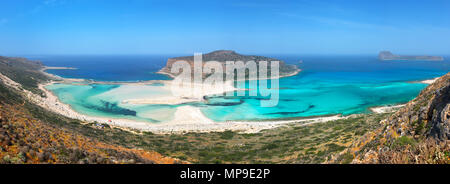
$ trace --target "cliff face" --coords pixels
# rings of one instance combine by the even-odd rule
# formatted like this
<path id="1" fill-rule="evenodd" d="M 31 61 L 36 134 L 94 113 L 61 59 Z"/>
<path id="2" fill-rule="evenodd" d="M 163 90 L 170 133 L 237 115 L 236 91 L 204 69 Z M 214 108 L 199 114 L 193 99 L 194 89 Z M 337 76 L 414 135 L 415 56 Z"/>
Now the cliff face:
<path id="1" fill-rule="evenodd" d="M 202 55 L 203 64 L 209 61 L 216 61 L 221 63 L 225 73 L 225 65 L 226 61 L 241 61 L 245 62 L 250 61 L 254 61 L 258 64 L 261 61 L 265 61 L 269 62 L 274 61 L 280 61 L 280 70 L 279 72 L 280 76 L 284 76 L 293 75 L 299 72 L 299 69 L 294 65 L 289 65 L 282 61 L 278 59 L 261 56 L 253 56 L 243 55 L 239 54 L 234 51 L 226 50 L 220 50 L 205 54 Z M 161 73 L 168 74 L 173 76 L 170 71 L 173 64 L 178 61 L 184 61 L 188 62 L 193 69 L 194 61 L 194 56 L 185 56 L 181 57 L 172 58 L 168 59 L 166 66 L 160 70 Z"/>
<path id="2" fill-rule="evenodd" d="M 432 61 L 440 61 L 444 60 L 444 58 L 440 56 L 407 56 L 395 55 L 388 51 L 383 51 L 379 53 L 379 60 L 415 60 Z"/>
<path id="3" fill-rule="evenodd" d="M 382 126 L 378 129 L 372 132 L 367 133 L 360 139 L 354 142 L 351 147 L 341 154 L 333 161 L 342 162 L 342 157 L 353 158 L 353 163 L 450 163 L 449 151 L 450 135 L 450 72 L 429 86 L 420 93 L 418 97 L 410 102 L 404 107 L 387 119 L 380 122 Z"/>

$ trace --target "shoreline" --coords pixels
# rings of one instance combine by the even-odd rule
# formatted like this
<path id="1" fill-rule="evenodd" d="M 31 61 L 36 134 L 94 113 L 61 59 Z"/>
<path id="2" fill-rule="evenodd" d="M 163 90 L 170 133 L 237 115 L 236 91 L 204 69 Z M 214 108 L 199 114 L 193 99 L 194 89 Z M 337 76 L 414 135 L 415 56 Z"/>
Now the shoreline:
<path id="1" fill-rule="evenodd" d="M 380 114 L 382 113 L 386 113 L 393 112 L 405 106 L 406 106 L 406 102 L 405 104 L 389 105 L 381 106 L 377 106 L 369 108 L 370 111 L 374 113 Z"/>
<path id="2" fill-rule="evenodd" d="M 440 78 L 441 77 L 437 77 L 437 78 L 430 79 L 419 81 L 417 81 L 417 83 L 430 84 L 434 83 L 434 82 Z"/>
<path id="3" fill-rule="evenodd" d="M 51 82 L 46 84 L 40 84 L 39 89 L 43 90 L 48 97 L 44 98 L 37 96 L 31 97 L 32 100 L 40 106 L 48 110 L 70 118 L 77 119 L 83 121 L 107 124 L 114 127 L 125 128 L 125 130 L 133 130 L 146 131 L 158 134 L 180 134 L 192 132 L 202 133 L 215 132 L 221 132 L 229 130 L 244 133 L 257 133 L 263 130 L 268 129 L 276 128 L 284 125 L 296 123 L 302 123 L 302 125 L 306 125 L 347 118 L 350 116 L 345 117 L 338 115 L 330 116 L 314 117 L 310 118 L 304 117 L 298 119 L 284 120 L 272 120 L 250 121 L 236 121 L 216 122 L 206 117 L 200 110 L 200 108 L 189 106 L 183 106 L 178 108 L 174 114 L 174 118 L 170 121 L 159 124 L 155 124 L 148 122 L 142 122 L 133 120 L 112 118 L 90 116 L 79 113 L 72 109 L 70 105 L 62 103 L 53 93 L 45 88 L 46 85 L 50 85 L 56 82 Z"/>
<path id="4" fill-rule="evenodd" d="M 45 66 L 42 70 L 42 71 L 51 70 L 77 70 L 77 68 L 71 67 L 55 67 Z"/>
<path id="5" fill-rule="evenodd" d="M 67 117 L 84 121 L 103 123 L 116 127 L 119 127 L 133 130 L 148 131 L 153 133 L 162 134 L 197 132 L 221 132 L 229 130 L 244 133 L 256 133 L 262 130 L 274 128 L 288 124 L 297 123 L 301 123 L 305 125 L 310 124 L 346 118 L 339 115 L 314 117 L 304 117 L 294 118 L 287 120 L 266 120 L 244 121 L 236 121 L 216 122 L 206 117 L 200 110 L 200 108 L 189 106 L 183 106 L 178 108 L 174 114 L 174 118 L 170 121 L 159 124 L 153 124 L 149 122 L 141 122 L 133 120 L 112 118 L 98 117 L 86 115 L 76 112 L 70 105 L 62 103 L 54 93 L 46 89 L 45 86 L 57 83 L 60 83 L 57 81 L 52 81 L 45 84 L 39 84 L 39 88 L 46 93 L 46 98 L 33 97 L 36 98 L 33 102 L 42 102 L 37 104 L 46 109 Z M 155 83 L 155 81 L 136 82 L 138 83 L 127 82 L 121 84 L 142 84 Z M 64 80 L 61 82 L 70 82 L 84 80 L 82 79 L 67 79 L 57 76 Z M 289 76 L 297 75 L 301 71 L 300 69 Z M 217 92 L 212 92 L 206 95 L 217 94 Z M 237 90 L 234 86 L 232 90 Z M 121 82 L 115 82 L 116 84 Z M 93 81 L 88 82 L 93 83 Z"/>
<path id="6" fill-rule="evenodd" d="M 70 105 L 62 103 L 57 96 L 45 88 L 45 86 L 57 83 L 76 82 L 85 81 L 92 83 L 106 84 L 107 83 L 91 81 L 83 79 L 68 79 L 57 76 L 62 81 L 53 81 L 43 84 L 39 84 L 39 88 L 45 92 L 47 98 L 43 98 L 37 95 L 27 93 L 27 97 L 40 106 L 51 111 L 67 117 L 83 121 L 103 123 L 111 126 L 133 131 L 133 130 L 146 131 L 158 134 L 164 134 L 198 132 L 221 132 L 229 130 L 244 133 L 256 133 L 262 130 L 275 128 L 286 125 L 296 123 L 302 123 L 302 125 L 306 125 L 347 118 L 354 115 L 344 116 L 338 115 L 314 117 L 302 117 L 282 120 L 260 120 L 216 122 L 208 118 L 201 112 L 200 108 L 189 106 L 184 106 L 177 108 L 173 120 L 158 124 L 147 122 L 142 122 L 133 120 L 101 117 L 90 116 L 79 113 L 72 109 Z M 370 110 L 374 113 L 383 113 L 397 109 L 402 107 L 403 105 L 393 105 L 378 107 L 371 107 Z M 138 85 L 147 84 L 161 83 L 161 81 L 143 81 L 139 82 L 114 82 L 117 84 L 134 84 Z M 52 76 L 56 76 L 48 73 L 41 69 L 42 72 Z M 290 76 L 298 74 L 301 70 L 296 73 Z"/>
<path id="7" fill-rule="evenodd" d="M 407 103 L 402 103 L 404 104 L 396 104 L 390 105 L 378 106 L 370 107 L 369 110 L 374 113 L 386 113 L 393 112 L 407 105 Z M 429 85 L 433 83 L 441 77 L 437 77 L 437 78 L 423 80 L 415 81 L 409 81 L 409 83 L 416 83 L 427 84 Z"/>
<path id="8" fill-rule="evenodd" d="M 294 123 L 300 123 L 307 124 L 323 122 L 345 118 L 339 115 L 330 116 L 312 117 L 311 118 L 305 117 L 295 118 L 288 120 L 271 120 L 249 121 L 236 121 L 216 122 L 206 117 L 200 110 L 200 108 L 189 106 L 183 106 L 178 108 L 174 114 L 174 118 L 170 121 L 159 124 L 153 124 L 149 122 L 142 122 L 133 120 L 112 118 L 90 116 L 77 112 L 69 105 L 61 102 L 57 96 L 51 91 L 46 89 L 45 86 L 57 83 L 61 83 L 61 81 L 52 81 L 45 84 L 39 84 L 39 89 L 45 92 L 46 98 L 35 96 L 30 99 L 36 103 L 36 104 L 46 109 L 67 117 L 83 121 L 103 123 L 113 126 L 132 130 L 147 131 L 159 134 L 185 133 L 194 132 L 221 132 L 229 130 L 244 133 L 256 133 L 262 130 L 275 128 L 284 125 Z M 155 83 L 155 81 L 136 82 L 138 83 L 127 82 L 121 84 L 144 84 Z M 67 79 L 57 76 L 63 80 L 62 83 L 84 80 L 82 79 Z M 217 92 L 211 92 L 205 95 L 217 94 Z M 294 75 L 296 75 L 301 71 L 299 70 Z M 234 86 L 232 90 L 237 90 Z M 171 81 L 163 81 L 167 83 Z M 94 81 L 88 81 L 92 83 Z"/>
<path id="9" fill-rule="evenodd" d="M 281 75 L 277 77 L 268 77 L 264 78 L 250 79 L 244 79 L 247 80 L 264 80 L 279 79 L 287 77 L 295 76 L 299 74 L 302 70 L 302 69 L 297 68 L 297 70 L 292 73 L 285 75 Z M 177 77 L 178 76 L 176 76 L 171 73 L 165 72 L 164 69 L 166 68 L 164 68 L 155 73 L 164 75 L 168 76 L 173 79 Z"/>
<path id="10" fill-rule="evenodd" d="M 243 90 L 234 87 L 230 82 L 225 82 L 227 83 L 213 85 L 199 84 L 193 83 L 191 84 L 193 88 L 173 88 L 174 83 L 173 85 L 172 81 L 165 81 L 160 83 L 164 84 L 161 88 L 172 92 L 172 95 L 163 96 L 148 98 L 130 99 L 122 101 L 122 103 L 129 104 L 147 104 L 170 105 L 176 105 L 188 103 L 193 102 L 201 102 L 205 101 L 205 97 L 207 96 L 226 93 L 229 92 Z M 173 94 L 175 91 L 177 95 Z M 128 84 L 131 85 L 136 85 L 134 84 Z"/>

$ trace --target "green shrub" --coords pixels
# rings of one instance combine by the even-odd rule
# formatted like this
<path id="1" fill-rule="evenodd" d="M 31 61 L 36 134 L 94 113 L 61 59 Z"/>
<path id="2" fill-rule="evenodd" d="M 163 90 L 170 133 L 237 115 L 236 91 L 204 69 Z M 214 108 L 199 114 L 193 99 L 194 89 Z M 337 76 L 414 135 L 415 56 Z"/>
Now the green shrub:
<path id="1" fill-rule="evenodd" d="M 232 139 L 235 135 L 236 133 L 232 131 L 228 130 L 221 133 L 221 139 L 225 139 L 227 140 Z"/>
<path id="2" fill-rule="evenodd" d="M 270 143 L 265 145 L 261 148 L 264 150 L 270 150 L 275 149 L 279 147 L 279 145 L 274 143 Z"/>
<path id="3" fill-rule="evenodd" d="M 412 146 L 416 145 L 417 141 L 414 139 L 407 136 L 402 136 L 395 139 L 395 140 L 392 145 L 392 148 L 398 148 L 403 147 L 407 145 L 411 145 Z"/>
<path id="4" fill-rule="evenodd" d="M 351 153 L 347 152 L 345 154 L 341 155 L 339 159 L 342 164 L 349 164 L 353 161 L 354 157 Z"/>
<path id="5" fill-rule="evenodd" d="M 330 143 L 326 145 L 328 149 L 329 152 L 335 152 L 344 150 L 346 148 L 343 146 L 341 146 L 334 143 Z"/>

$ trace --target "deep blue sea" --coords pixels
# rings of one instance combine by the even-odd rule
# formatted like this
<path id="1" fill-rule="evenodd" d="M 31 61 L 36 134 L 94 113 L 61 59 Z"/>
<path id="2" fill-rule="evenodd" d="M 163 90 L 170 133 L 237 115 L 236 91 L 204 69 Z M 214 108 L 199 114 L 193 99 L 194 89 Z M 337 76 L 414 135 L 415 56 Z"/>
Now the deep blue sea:
<path id="1" fill-rule="evenodd" d="M 47 66 L 60 66 L 77 68 L 77 70 L 48 70 L 47 72 L 67 78 L 79 78 L 90 79 L 100 81 L 128 81 L 151 80 L 169 80 L 170 78 L 164 75 L 157 74 L 155 73 L 165 66 L 165 61 L 172 56 L 152 55 L 154 56 L 129 56 L 119 55 L 117 56 L 43 56 L 30 58 L 42 61 Z"/>
<path id="2" fill-rule="evenodd" d="M 404 103 L 416 97 L 426 84 L 410 82 L 440 77 L 450 71 L 450 63 L 447 56 L 446 61 L 379 61 L 376 55 L 370 56 L 336 56 L 328 55 L 324 56 L 304 55 L 267 55 L 298 66 L 303 70 L 299 75 L 280 79 L 280 100 L 278 106 L 269 108 L 260 107 L 259 97 L 230 97 L 220 96 L 212 98 L 206 103 L 184 104 L 199 107 L 206 116 L 216 121 L 273 119 L 338 114 L 366 113 L 369 107 L 376 106 Z M 164 66 L 167 59 L 174 56 L 154 56 L 46 56 L 30 58 L 40 60 L 47 66 L 74 67 L 78 70 L 50 70 L 47 72 L 68 78 L 82 78 L 105 81 L 171 80 L 168 77 L 155 73 Z M 57 85 L 49 88 L 64 102 L 69 104 L 76 110 L 82 113 L 99 116 L 149 120 L 149 122 L 160 122 L 168 120 L 176 107 L 181 106 L 159 105 L 147 105 L 133 106 L 121 104 L 119 100 L 124 100 L 124 91 L 130 92 L 129 96 L 140 94 L 119 86 L 104 86 L 94 85 L 81 87 L 70 85 Z M 161 116 L 162 112 L 167 116 Z"/>

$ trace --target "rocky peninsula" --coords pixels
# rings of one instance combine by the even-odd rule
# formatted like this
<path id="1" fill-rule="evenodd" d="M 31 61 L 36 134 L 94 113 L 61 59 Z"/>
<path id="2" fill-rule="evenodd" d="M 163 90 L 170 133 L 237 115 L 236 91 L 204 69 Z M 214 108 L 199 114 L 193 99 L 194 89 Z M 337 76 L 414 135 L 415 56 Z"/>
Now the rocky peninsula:
<path id="1" fill-rule="evenodd" d="M 234 51 L 230 50 L 218 50 L 202 55 L 202 59 L 204 63 L 210 61 L 216 61 L 222 64 L 223 69 L 225 74 L 226 67 L 225 65 L 227 61 L 235 61 L 233 62 L 241 61 L 245 63 L 249 61 L 253 61 L 257 63 L 258 67 L 261 61 L 265 61 L 269 62 L 275 61 L 279 61 L 279 77 L 285 77 L 292 76 L 298 74 L 301 70 L 295 65 L 286 64 L 285 62 L 278 59 L 261 56 L 247 55 L 242 55 Z M 194 56 L 183 56 L 181 57 L 169 58 L 167 62 L 165 67 L 161 69 L 158 73 L 165 74 L 169 76 L 174 78 L 176 75 L 171 72 L 172 65 L 178 61 L 184 61 L 188 62 L 193 69 L 194 63 Z M 208 74 L 203 74 L 204 78 Z M 270 69 L 267 71 L 270 72 Z"/>
<path id="2" fill-rule="evenodd" d="M 430 61 L 442 61 L 445 59 L 441 56 L 415 56 L 399 55 L 395 55 L 389 51 L 381 51 L 379 54 L 379 60 L 385 61 L 388 60 L 409 60 Z"/>

